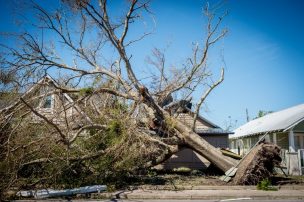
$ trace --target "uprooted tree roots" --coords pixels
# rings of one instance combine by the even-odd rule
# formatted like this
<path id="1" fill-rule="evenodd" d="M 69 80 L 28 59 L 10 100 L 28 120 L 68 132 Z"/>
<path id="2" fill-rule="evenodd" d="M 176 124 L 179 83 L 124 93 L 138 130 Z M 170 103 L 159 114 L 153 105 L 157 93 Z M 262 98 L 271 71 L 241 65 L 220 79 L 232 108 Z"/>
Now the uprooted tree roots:
<path id="1" fill-rule="evenodd" d="M 270 143 L 261 143 L 254 148 L 242 161 L 238 167 L 238 170 L 233 180 L 233 184 L 244 185 L 256 185 L 260 181 L 264 179 L 268 178 L 272 175 L 274 170 L 274 166 L 278 165 L 281 161 L 280 153 L 280 149 L 277 145 Z"/>

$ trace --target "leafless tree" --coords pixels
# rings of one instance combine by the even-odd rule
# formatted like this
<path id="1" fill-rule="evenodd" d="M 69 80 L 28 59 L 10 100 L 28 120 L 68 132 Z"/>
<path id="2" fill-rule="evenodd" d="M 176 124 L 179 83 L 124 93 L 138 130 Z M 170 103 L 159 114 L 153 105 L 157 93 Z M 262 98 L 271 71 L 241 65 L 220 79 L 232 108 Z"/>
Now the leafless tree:
<path id="1" fill-rule="evenodd" d="M 25 117 L 24 113 L 31 113 L 39 117 L 48 129 L 50 134 L 56 134 L 54 144 L 61 144 L 70 151 L 66 156 L 32 156 L 22 163 L 23 166 L 43 162 L 51 162 L 59 159 L 69 161 L 82 161 L 102 156 L 112 151 L 114 156 L 122 161 L 121 154 L 129 155 L 138 149 L 143 155 L 138 168 L 146 168 L 162 163 L 182 148 L 190 148 L 206 158 L 220 169 L 226 171 L 235 165 L 235 161 L 225 156 L 196 133 L 195 127 L 198 114 L 206 98 L 224 79 L 224 69 L 222 68 L 220 78 L 215 82 L 211 80 L 212 76 L 207 64 L 208 54 L 211 48 L 226 35 L 227 30 L 220 27 L 226 13 L 218 17 L 208 5 L 203 9 L 207 19 L 206 30 L 206 35 L 202 44 L 198 43 L 194 45 L 192 54 L 181 67 L 168 68 L 164 53 L 158 49 L 154 50 L 148 60 L 149 64 L 154 66 L 158 72 L 151 75 L 151 83 L 142 82 L 137 73 L 143 68 L 134 65 L 131 55 L 128 51 L 128 47 L 139 42 L 151 33 L 147 32 L 137 38 L 131 39 L 128 35 L 134 24 L 150 13 L 149 8 L 149 1 L 132 0 L 126 2 L 127 8 L 120 17 L 109 11 L 110 2 L 103 0 L 94 1 L 80 0 L 64 0 L 61 8 L 53 12 L 43 8 L 37 3 L 32 3 L 32 8 L 39 18 L 35 25 L 36 34 L 26 32 L 15 35 L 19 42 L 19 47 L 12 47 L 2 44 L 4 75 L 15 75 L 21 79 L 15 81 L 21 91 L 38 81 L 41 76 L 51 71 L 56 84 L 54 88 L 43 94 L 23 95 L 8 106 L 1 110 L 1 118 L 3 123 L 8 123 L 13 116 Z M 88 118 L 76 127 L 69 125 L 71 121 L 66 113 L 64 124 L 58 123 L 37 110 L 34 103 L 38 100 L 52 94 L 67 94 L 76 97 L 75 101 L 64 104 L 61 113 L 65 113 L 68 109 L 77 105 Z M 96 149 L 89 151 L 85 149 L 76 141 L 85 136 L 88 131 L 92 131 L 101 138 L 104 130 L 108 130 L 114 119 L 119 119 L 125 122 L 123 129 L 127 135 L 120 139 L 121 143 L 107 148 Z M 166 110 L 167 100 L 172 99 L 172 95 L 179 93 L 184 95 L 183 99 L 188 99 L 195 91 L 201 91 L 202 87 L 206 87 L 196 105 L 193 125 L 187 125 L 176 118 L 173 114 Z M 105 53 L 113 49 L 115 59 L 107 59 Z M 14 146 L 10 146 L 6 140 L 5 144 L 11 152 L 19 150 Z M 18 128 L 18 123 L 10 127 L 12 131 Z M 33 142 L 26 143 L 31 145 L 43 140 L 38 139 Z M 120 109 L 114 113 L 108 109 Z M 52 40 L 46 37 L 51 36 Z"/>
<path id="2" fill-rule="evenodd" d="M 135 72 L 140 68 L 132 65 L 132 55 L 128 54 L 127 47 L 149 35 L 145 33 L 137 39 L 126 41 L 131 25 L 142 16 L 144 12 L 148 12 L 149 2 L 133 1 L 128 2 L 129 6 L 123 18 L 118 20 L 108 12 L 108 1 L 101 0 L 97 2 L 81 1 L 66 1 L 69 5 L 76 9 L 74 15 L 80 22 L 77 32 L 73 32 L 75 28 L 66 11 L 57 11 L 51 14 L 34 2 L 32 7 L 38 15 L 40 22 L 37 27 L 53 34 L 60 42 L 64 49 L 71 51 L 74 57 L 72 62 L 67 61 L 58 50 L 55 43 L 48 45 L 46 41 L 28 32 L 17 35 L 22 45 L 20 49 L 5 46 L 5 52 L 11 55 L 10 60 L 6 61 L 10 72 L 14 72 L 27 81 L 34 75 L 54 69 L 59 70 L 66 75 L 64 80 L 65 86 L 59 84 L 55 90 L 66 93 L 79 93 L 81 89 L 77 88 L 76 79 L 80 87 L 82 82 L 99 78 L 108 81 L 107 85 L 92 85 L 93 91 L 88 94 L 100 93 L 107 94 L 123 100 L 138 110 L 130 111 L 131 116 L 136 112 L 143 106 L 153 126 L 166 133 L 166 137 L 173 138 L 178 141 L 178 145 L 190 147 L 204 156 L 224 171 L 234 165 L 224 157 L 214 148 L 196 134 L 194 130 L 197 115 L 204 100 L 213 89 L 224 80 L 224 72 L 223 68 L 219 81 L 210 84 L 206 82 L 209 77 L 207 69 L 208 50 L 228 32 L 224 30 L 218 30 L 224 16 L 217 17 L 206 7 L 204 11 L 208 19 L 206 39 L 202 47 L 197 43 L 194 48 L 193 54 L 183 66 L 170 71 L 165 69 L 165 56 L 159 51 L 155 50 L 153 54 L 156 61 L 152 62 L 160 72 L 158 87 L 150 91 L 138 78 Z M 195 112 L 195 118 L 192 127 L 187 126 L 176 119 L 163 109 L 162 103 L 166 98 L 174 93 L 185 90 L 191 95 L 202 84 L 209 86 L 200 99 Z M 21 97 L 18 103 L 22 103 L 56 129 L 64 144 L 69 144 L 69 138 L 52 122 L 32 108 L 30 102 Z M 100 60 L 103 56 L 104 45 L 111 45 L 117 53 L 117 59 L 107 66 Z M 94 44 L 89 40 L 94 30 Z M 90 125 L 85 125 L 84 128 L 95 127 L 94 122 Z M 168 122 L 175 123 L 168 126 Z M 72 137 L 72 142 L 77 138 Z M 9 111 L 7 108 L 1 111 Z"/>

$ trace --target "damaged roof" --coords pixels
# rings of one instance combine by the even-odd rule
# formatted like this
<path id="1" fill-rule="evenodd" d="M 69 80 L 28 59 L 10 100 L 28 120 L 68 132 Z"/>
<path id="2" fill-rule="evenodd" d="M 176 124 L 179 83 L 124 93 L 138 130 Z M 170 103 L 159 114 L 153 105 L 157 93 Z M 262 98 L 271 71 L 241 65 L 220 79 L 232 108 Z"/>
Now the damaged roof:
<path id="1" fill-rule="evenodd" d="M 229 138 L 233 138 L 231 139 L 247 136 L 264 133 L 267 132 L 275 132 L 286 131 L 290 129 L 299 123 L 304 120 L 304 104 L 300 104 L 300 105 L 295 106 L 276 112 L 271 113 L 264 116 L 260 118 L 255 119 L 249 122 L 238 128 L 234 131 L 234 134 L 229 136 Z"/>
<path id="2" fill-rule="evenodd" d="M 204 123 L 209 125 L 209 127 L 207 128 L 202 128 L 196 127 L 194 131 L 200 135 L 224 135 L 233 134 L 233 132 L 226 130 L 223 129 L 217 125 L 205 118 L 199 114 L 198 115 L 197 120 L 199 120 Z M 174 112 L 178 111 L 184 113 L 189 113 L 193 119 L 195 112 L 193 112 L 191 108 L 192 108 L 191 98 L 188 100 L 179 100 L 172 102 L 165 106 L 164 107 L 165 110 L 171 110 Z"/>

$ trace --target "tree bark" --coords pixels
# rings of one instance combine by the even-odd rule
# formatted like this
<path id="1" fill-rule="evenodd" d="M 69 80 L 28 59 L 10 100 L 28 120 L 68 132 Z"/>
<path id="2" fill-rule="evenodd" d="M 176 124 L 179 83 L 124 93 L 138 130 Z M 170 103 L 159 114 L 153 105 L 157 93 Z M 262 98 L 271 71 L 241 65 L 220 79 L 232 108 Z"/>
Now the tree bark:
<path id="1" fill-rule="evenodd" d="M 192 129 L 188 126 L 177 119 L 174 119 L 174 127 L 180 134 L 186 147 L 188 147 L 196 152 L 205 158 L 216 166 L 221 170 L 225 172 L 235 165 L 237 161 L 233 159 L 223 155 L 219 150 L 210 144 L 196 133 L 192 131 Z M 173 119 L 173 117 L 169 115 L 169 113 L 163 110 L 163 113 L 166 119 Z"/>

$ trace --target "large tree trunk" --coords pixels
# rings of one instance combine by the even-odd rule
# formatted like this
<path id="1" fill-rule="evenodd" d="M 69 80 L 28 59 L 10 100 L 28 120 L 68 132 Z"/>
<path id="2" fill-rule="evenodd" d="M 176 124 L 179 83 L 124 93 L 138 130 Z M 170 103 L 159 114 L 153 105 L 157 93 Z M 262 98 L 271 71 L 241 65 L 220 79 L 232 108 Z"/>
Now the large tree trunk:
<path id="1" fill-rule="evenodd" d="M 175 120 L 175 127 L 181 134 L 183 139 L 186 146 L 192 149 L 196 152 L 201 155 L 216 166 L 221 170 L 225 172 L 235 165 L 236 161 L 228 157 L 223 155 L 219 150 L 210 144 L 205 140 L 197 134 L 191 130 L 188 126 L 178 120 Z"/>
<path id="2" fill-rule="evenodd" d="M 238 167 L 237 165 L 238 169 L 233 181 L 235 184 L 244 185 L 246 184 L 251 185 L 255 185 L 260 181 L 269 177 L 273 174 L 274 166 L 278 165 L 281 161 L 280 153 L 280 149 L 277 145 L 270 143 L 261 143 L 253 149 L 250 154 L 243 158 Z M 211 145 L 205 140 L 180 121 L 176 120 L 175 128 L 181 133 L 184 142 L 187 146 L 195 151 L 204 157 L 216 166 L 221 170 L 225 172 L 229 170 L 232 167 L 236 166 L 237 161 L 228 157 L 223 155 L 220 151 Z"/>
<path id="3" fill-rule="evenodd" d="M 171 120 L 174 126 L 173 126 L 179 133 L 178 135 L 184 145 L 188 147 L 207 159 L 209 161 L 217 167 L 224 172 L 228 171 L 231 168 L 237 166 L 237 161 L 233 159 L 223 155 L 221 151 L 210 144 L 205 140 L 197 134 L 188 126 L 184 123 L 173 117 L 166 111 L 157 105 L 147 92 L 149 91 L 145 90 L 142 93 L 142 97 L 145 98 L 146 104 L 152 109 L 153 113 L 151 113 L 150 117 L 159 117 L 160 119 Z M 257 158 L 256 163 L 261 165 L 261 167 L 265 166 L 262 160 L 264 155 L 265 155 L 267 161 L 267 156 L 278 156 L 276 149 L 267 149 L 267 147 L 261 146 L 263 151 L 268 151 L 267 155 L 264 154 L 266 152 L 259 153 Z M 249 165 L 252 165 L 250 163 L 242 165 L 242 169 L 237 172 L 239 176 L 244 175 L 248 170 L 252 170 Z M 167 155 L 164 155 L 160 162 L 171 156 L 171 152 Z M 252 158 L 248 159 L 248 162 L 252 161 L 257 154 L 253 153 Z M 271 158 L 269 163 L 273 166 L 273 160 L 276 158 Z M 272 173 L 270 171 L 263 176 L 268 176 Z M 158 124 L 159 123 L 163 122 L 158 120 Z"/>

